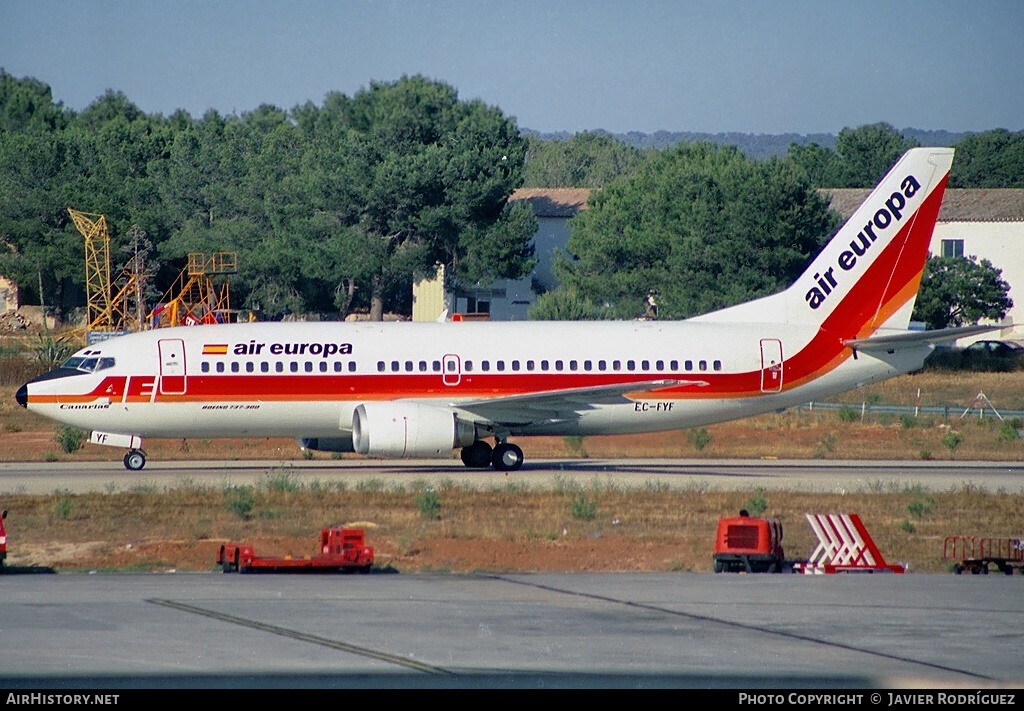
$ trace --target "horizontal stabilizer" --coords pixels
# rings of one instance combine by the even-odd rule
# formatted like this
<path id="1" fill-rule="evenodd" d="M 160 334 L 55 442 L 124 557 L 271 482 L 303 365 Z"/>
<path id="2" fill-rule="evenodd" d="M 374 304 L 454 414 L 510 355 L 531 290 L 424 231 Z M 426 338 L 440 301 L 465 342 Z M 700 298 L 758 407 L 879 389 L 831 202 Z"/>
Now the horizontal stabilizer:
<path id="1" fill-rule="evenodd" d="M 853 349 L 866 351 L 877 350 L 889 350 L 946 342 L 1003 328 L 1003 325 L 974 325 L 972 326 L 958 327 L 926 331 L 915 331 L 873 336 L 869 338 L 845 340 L 843 344 Z"/>

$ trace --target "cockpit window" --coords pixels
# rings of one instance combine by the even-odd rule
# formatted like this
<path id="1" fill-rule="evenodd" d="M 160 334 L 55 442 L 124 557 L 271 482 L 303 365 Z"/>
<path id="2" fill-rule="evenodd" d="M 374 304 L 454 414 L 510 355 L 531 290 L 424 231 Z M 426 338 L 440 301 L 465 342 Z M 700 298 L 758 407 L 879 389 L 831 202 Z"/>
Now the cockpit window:
<path id="1" fill-rule="evenodd" d="M 69 359 L 62 364 L 62 368 L 78 370 L 89 373 L 113 367 L 116 359 L 109 357 L 98 358 L 94 357 L 86 358 L 76 356 Z"/>

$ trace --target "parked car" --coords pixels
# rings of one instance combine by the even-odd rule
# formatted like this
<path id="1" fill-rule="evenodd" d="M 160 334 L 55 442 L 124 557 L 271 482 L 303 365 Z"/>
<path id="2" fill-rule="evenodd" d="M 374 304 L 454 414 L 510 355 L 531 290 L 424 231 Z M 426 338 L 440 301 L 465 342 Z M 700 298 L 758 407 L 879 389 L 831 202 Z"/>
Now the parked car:
<path id="1" fill-rule="evenodd" d="M 925 362 L 925 369 L 984 371 L 991 372 L 1007 372 L 1024 369 L 1024 343 L 1010 340 L 980 340 L 962 348 L 947 346 L 940 344 Z"/>
<path id="2" fill-rule="evenodd" d="M 980 340 L 971 344 L 963 349 L 963 354 L 968 357 L 1024 359 L 1024 345 L 1015 341 L 985 340 Z"/>

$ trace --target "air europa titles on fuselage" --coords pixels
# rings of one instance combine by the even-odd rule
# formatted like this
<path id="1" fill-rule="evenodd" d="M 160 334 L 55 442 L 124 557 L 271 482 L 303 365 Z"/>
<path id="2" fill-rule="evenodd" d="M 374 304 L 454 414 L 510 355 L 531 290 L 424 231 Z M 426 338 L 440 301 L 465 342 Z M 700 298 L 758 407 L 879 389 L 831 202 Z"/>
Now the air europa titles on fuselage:
<path id="1" fill-rule="evenodd" d="M 921 186 L 915 177 L 911 175 L 903 179 L 901 186 L 902 192 L 893 192 L 885 202 L 885 206 L 877 210 L 872 218 L 849 244 L 849 249 L 843 251 L 839 254 L 836 265 L 841 271 L 850 271 L 857 263 L 858 258 L 864 256 L 880 236 L 879 232 L 898 225 L 904 217 L 903 211 L 907 204 L 907 199 L 911 198 L 917 193 Z M 818 309 L 839 284 L 835 267 L 829 267 L 822 273 L 817 272 L 812 276 L 818 284 L 805 293 L 805 298 L 811 309 Z"/>
<path id="2" fill-rule="evenodd" d="M 335 355 L 350 355 L 353 351 L 352 343 L 272 343 L 268 345 L 264 343 L 258 343 L 253 340 L 247 343 L 238 343 L 233 346 L 232 353 L 239 356 L 252 355 L 302 355 L 319 356 L 326 358 Z"/>

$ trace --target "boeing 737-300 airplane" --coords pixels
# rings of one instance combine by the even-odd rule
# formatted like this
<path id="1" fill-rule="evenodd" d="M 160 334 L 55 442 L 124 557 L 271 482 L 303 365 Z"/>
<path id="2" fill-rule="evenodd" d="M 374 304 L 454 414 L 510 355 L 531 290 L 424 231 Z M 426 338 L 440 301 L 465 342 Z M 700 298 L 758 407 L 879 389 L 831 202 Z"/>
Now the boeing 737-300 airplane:
<path id="1" fill-rule="evenodd" d="M 128 335 L 83 348 L 61 366 L 21 386 L 15 398 L 21 406 L 68 425 L 92 431 L 91 443 L 127 448 L 124 465 L 134 471 L 145 466 L 142 438 L 294 437 L 309 450 L 354 451 L 374 457 L 449 457 L 457 447 L 466 466 L 514 470 L 523 464 L 523 451 L 508 439 L 530 435 L 581 435 L 643 433 L 705 425 L 780 409 L 826 397 L 919 368 L 937 342 L 991 329 L 983 326 L 927 332 L 907 330 L 953 157 L 949 148 L 915 148 L 906 153 L 791 287 L 780 293 L 683 321 L 627 322 L 253 323 L 157 329 Z"/>

